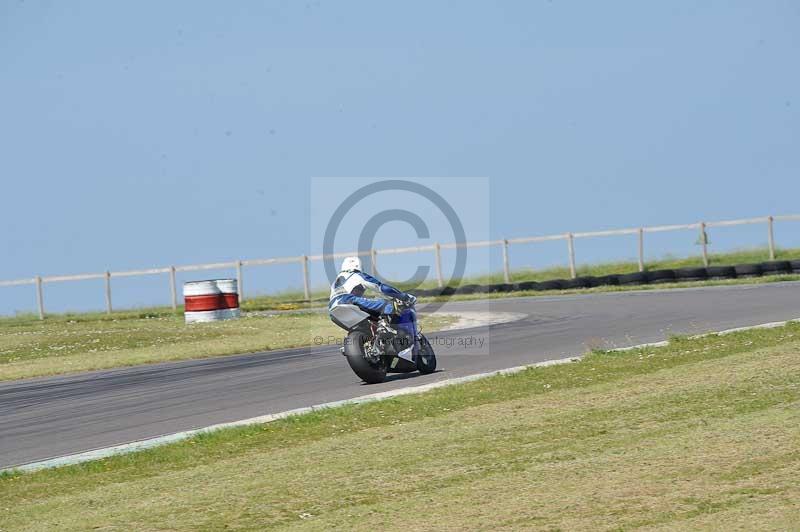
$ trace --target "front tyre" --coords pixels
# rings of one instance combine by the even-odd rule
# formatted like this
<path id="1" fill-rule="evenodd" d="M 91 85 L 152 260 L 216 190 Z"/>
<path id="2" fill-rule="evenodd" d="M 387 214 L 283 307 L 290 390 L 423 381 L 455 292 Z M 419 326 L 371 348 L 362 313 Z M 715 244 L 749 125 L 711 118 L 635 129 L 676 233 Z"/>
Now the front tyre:
<path id="1" fill-rule="evenodd" d="M 370 336 L 361 331 L 353 331 L 349 333 L 344 345 L 344 353 L 353 372 L 367 384 L 376 384 L 384 381 L 387 371 L 385 366 L 382 362 L 374 363 L 365 357 L 365 345 L 372 340 Z"/>
<path id="2" fill-rule="evenodd" d="M 418 371 L 422 374 L 428 374 L 432 373 L 436 370 L 437 364 L 436 356 L 432 347 L 427 339 L 424 335 L 420 335 L 419 344 L 419 350 L 416 362 Z"/>

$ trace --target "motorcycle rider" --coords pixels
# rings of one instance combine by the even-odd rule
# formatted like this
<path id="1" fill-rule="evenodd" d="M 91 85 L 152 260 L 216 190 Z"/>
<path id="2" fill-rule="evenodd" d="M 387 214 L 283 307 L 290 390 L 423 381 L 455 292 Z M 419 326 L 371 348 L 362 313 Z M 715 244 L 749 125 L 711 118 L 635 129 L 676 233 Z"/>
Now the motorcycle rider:
<path id="1" fill-rule="evenodd" d="M 415 296 L 403 292 L 363 272 L 360 257 L 354 256 L 345 258 L 342 263 L 340 271 L 331 288 L 329 307 L 329 312 L 336 304 L 352 304 L 357 306 L 362 310 L 373 315 L 383 315 L 390 316 L 394 315 L 396 309 L 392 302 L 381 298 L 371 298 L 363 297 L 367 288 L 400 301 L 412 306 L 416 300 Z"/>

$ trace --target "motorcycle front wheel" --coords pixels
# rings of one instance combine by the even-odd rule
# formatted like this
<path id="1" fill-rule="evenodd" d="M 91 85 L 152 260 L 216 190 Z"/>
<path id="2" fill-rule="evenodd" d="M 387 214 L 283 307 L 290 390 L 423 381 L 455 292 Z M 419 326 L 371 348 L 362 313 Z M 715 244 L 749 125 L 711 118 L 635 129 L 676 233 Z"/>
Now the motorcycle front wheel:
<path id="1" fill-rule="evenodd" d="M 432 347 L 427 339 L 424 335 L 420 335 L 420 340 L 419 351 L 416 362 L 418 371 L 422 374 L 427 374 L 432 373 L 436 370 L 437 364 L 436 356 Z"/>
<path id="2" fill-rule="evenodd" d="M 344 354 L 353 372 L 367 384 L 376 384 L 384 381 L 387 371 L 383 362 L 374 363 L 365 357 L 365 346 L 372 338 L 368 335 L 361 331 L 353 331 L 349 333 L 344 346 Z"/>

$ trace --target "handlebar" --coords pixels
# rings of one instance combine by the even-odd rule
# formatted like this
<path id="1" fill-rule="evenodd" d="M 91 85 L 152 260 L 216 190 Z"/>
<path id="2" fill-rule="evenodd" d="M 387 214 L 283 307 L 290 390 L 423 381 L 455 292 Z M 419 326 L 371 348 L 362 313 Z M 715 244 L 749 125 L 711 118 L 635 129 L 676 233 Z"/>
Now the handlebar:
<path id="1" fill-rule="evenodd" d="M 397 303 L 398 307 L 412 308 L 416 305 L 417 300 L 416 296 L 410 295 L 410 300 L 407 301 L 396 298 L 394 298 L 395 302 Z"/>

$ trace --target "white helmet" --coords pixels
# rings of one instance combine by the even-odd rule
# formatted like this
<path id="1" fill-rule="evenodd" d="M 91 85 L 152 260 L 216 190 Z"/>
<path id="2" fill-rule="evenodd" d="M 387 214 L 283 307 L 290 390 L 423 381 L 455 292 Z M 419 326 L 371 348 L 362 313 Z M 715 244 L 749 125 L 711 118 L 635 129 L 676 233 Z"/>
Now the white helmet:
<path id="1" fill-rule="evenodd" d="M 343 272 L 360 271 L 362 270 L 362 266 L 360 258 L 356 256 L 347 257 L 343 260 L 340 271 Z"/>

